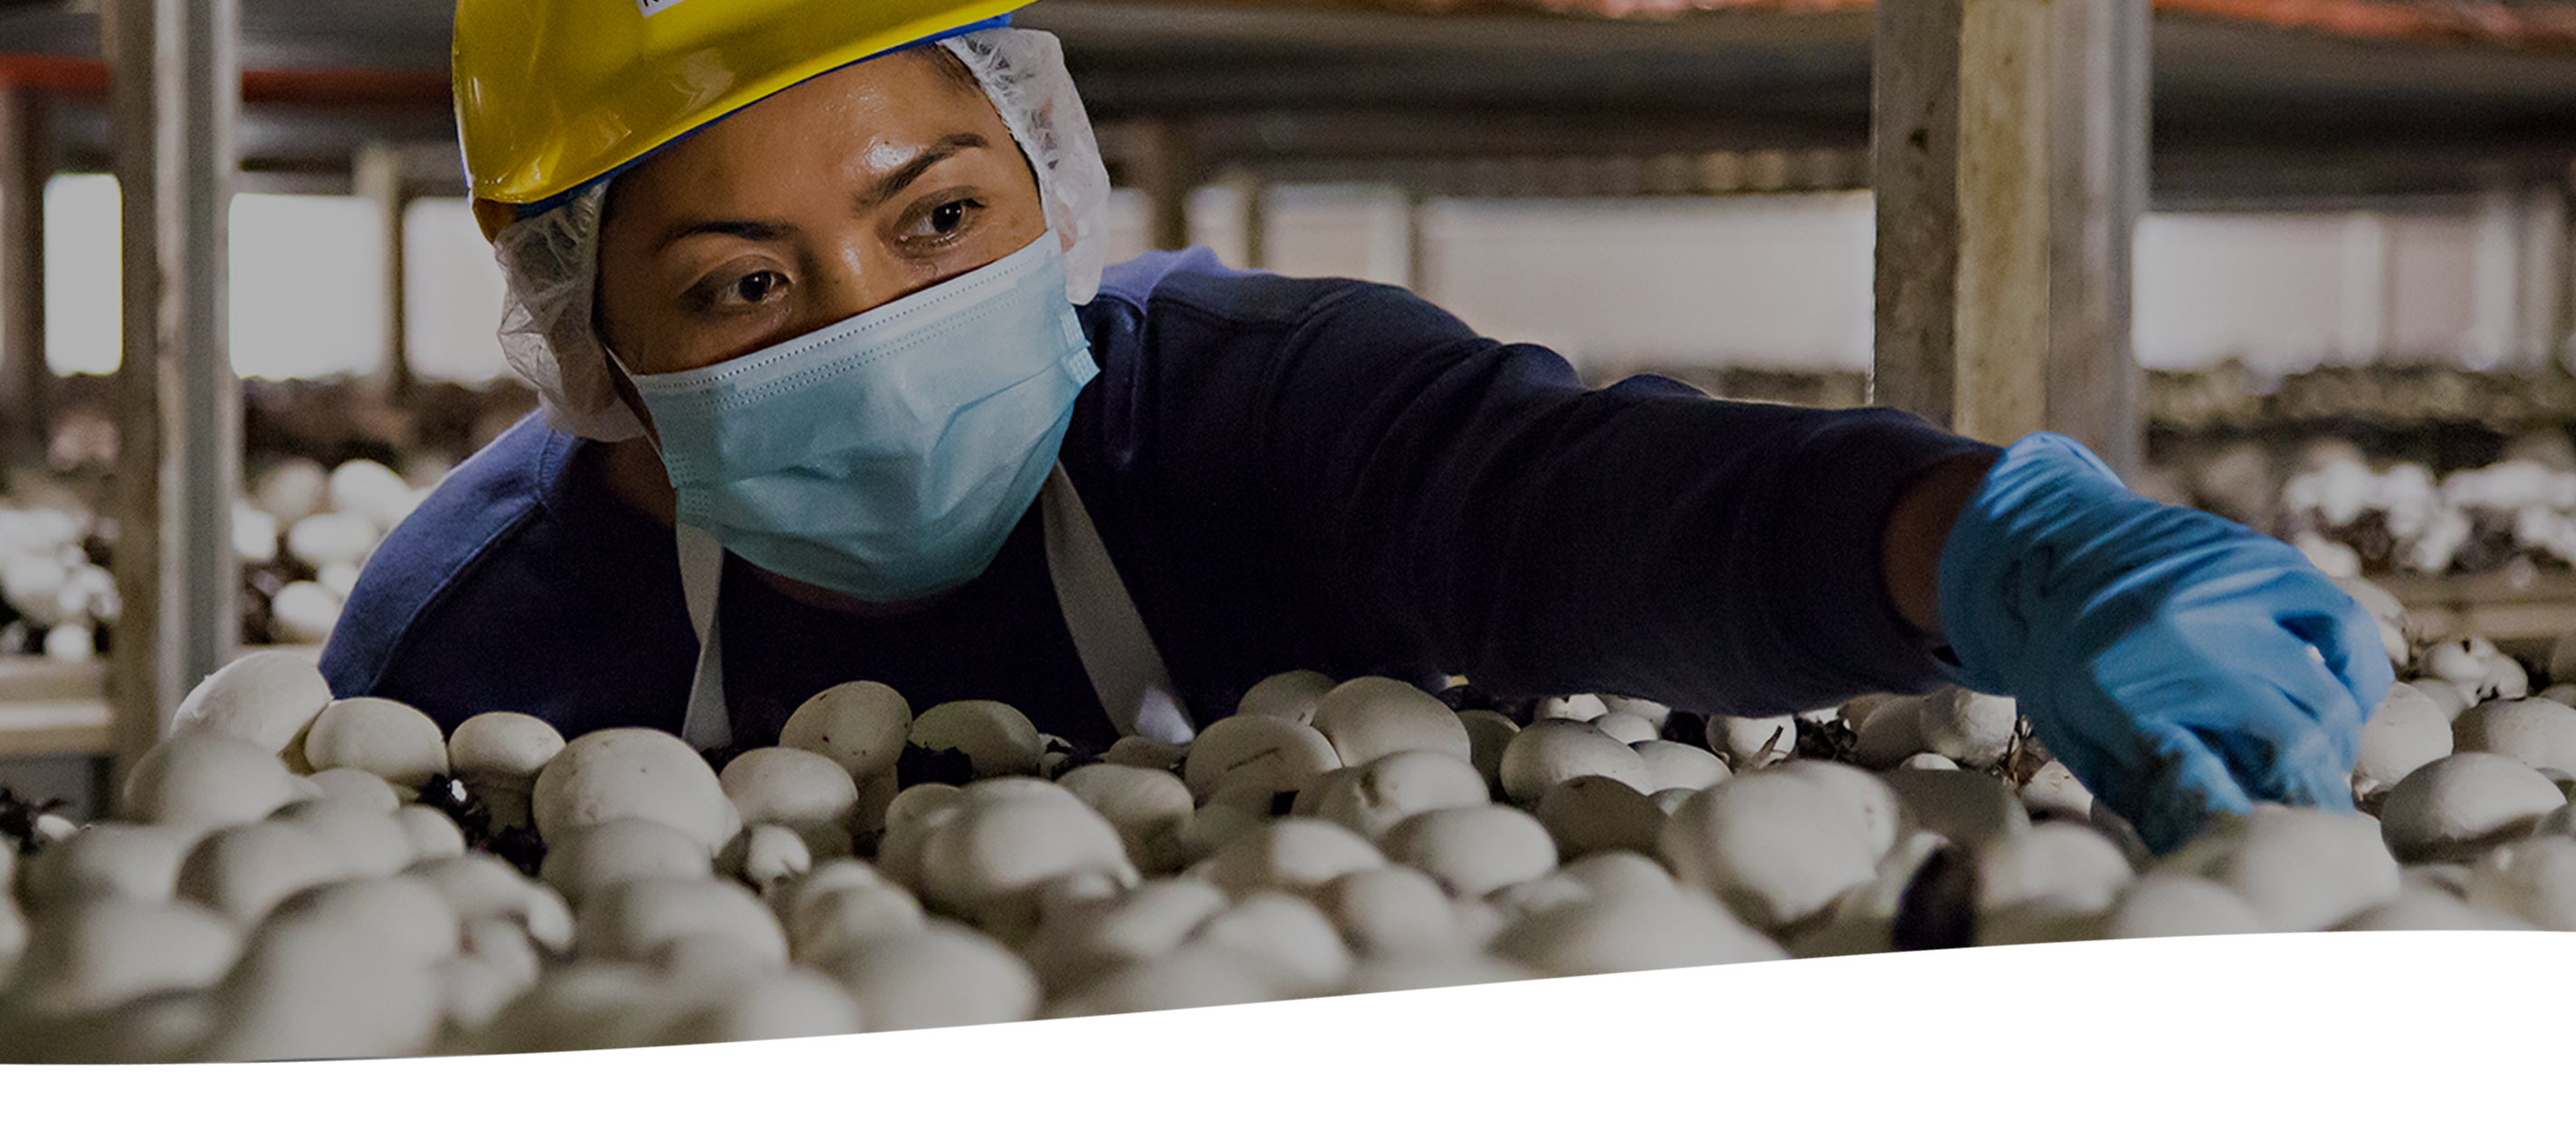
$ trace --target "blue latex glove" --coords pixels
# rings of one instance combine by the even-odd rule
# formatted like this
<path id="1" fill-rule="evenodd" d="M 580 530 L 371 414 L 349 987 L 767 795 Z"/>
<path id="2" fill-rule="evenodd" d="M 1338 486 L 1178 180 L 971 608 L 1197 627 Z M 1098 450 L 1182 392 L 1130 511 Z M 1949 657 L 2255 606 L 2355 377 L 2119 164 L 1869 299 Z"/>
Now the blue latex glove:
<path id="1" fill-rule="evenodd" d="M 1963 510 L 1944 547 L 1937 576 L 1942 629 L 1957 663 L 1950 676 L 1963 687 L 2015 696 L 2039 738 L 2107 807 L 2132 823 L 2159 856 L 2193 837 L 2213 813 L 2244 813 L 2256 799 L 2352 812 L 2348 779 L 2361 729 L 2394 680 L 2373 622 L 2359 605 L 2289 545 L 2204 512 L 2165 505 L 2129 492 L 2097 457 L 2063 435 L 2034 434 L 2009 447 Z"/>

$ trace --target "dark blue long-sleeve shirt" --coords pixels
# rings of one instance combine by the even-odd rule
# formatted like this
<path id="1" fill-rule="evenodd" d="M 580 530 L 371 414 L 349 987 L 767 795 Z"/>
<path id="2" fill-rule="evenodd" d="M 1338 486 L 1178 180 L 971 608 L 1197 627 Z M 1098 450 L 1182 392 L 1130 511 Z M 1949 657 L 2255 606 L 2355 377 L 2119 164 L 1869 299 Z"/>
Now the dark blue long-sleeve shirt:
<path id="1" fill-rule="evenodd" d="M 1919 690 L 1936 678 L 1922 646 L 1885 599 L 1879 541 L 1895 495 L 1935 462 L 1988 449 L 1892 411 L 1828 411 L 1720 401 L 1658 376 L 1585 392 L 1567 361 L 1541 348 L 1484 340 L 1439 308 L 1392 286 L 1235 272 L 1195 249 L 1115 265 L 1080 316 L 1103 373 L 1082 391 L 1061 455 L 1197 723 L 1219 719 L 1260 678 L 1301 667 L 1344 678 L 1376 672 L 1427 683 L 1453 673 L 1505 694 L 1622 693 L 1701 711 L 1786 713 L 1868 690 Z M 385 696 L 418 706 L 448 729 L 483 710 L 527 711 L 571 735 L 615 725 L 679 729 L 696 659 L 670 531 L 611 494 L 575 440 L 529 417 L 458 468 L 373 555 L 322 658 L 335 694 Z M 1033 508 L 985 575 L 920 612 L 876 620 L 814 609 L 780 596 L 729 558 L 720 601 L 727 688 L 738 744 L 767 743 L 803 699 L 838 682 L 870 678 L 894 686 L 918 709 L 953 699 L 996 698 L 1022 709 L 1044 730 L 1097 746 L 1112 736 L 1059 612 Z"/>

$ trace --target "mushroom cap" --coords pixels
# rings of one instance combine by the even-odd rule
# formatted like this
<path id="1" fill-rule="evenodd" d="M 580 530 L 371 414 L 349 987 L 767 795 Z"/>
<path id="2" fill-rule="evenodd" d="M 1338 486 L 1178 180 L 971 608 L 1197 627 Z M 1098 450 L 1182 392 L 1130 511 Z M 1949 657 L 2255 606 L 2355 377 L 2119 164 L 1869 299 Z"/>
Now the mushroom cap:
<path id="1" fill-rule="evenodd" d="M 710 857 L 731 837 L 730 806 L 715 773 L 696 751 L 676 736 L 645 728 L 610 728 L 586 734 L 573 740 L 541 770 L 534 784 L 531 807 L 541 838 L 625 816 L 659 821 L 701 842 Z"/>
<path id="2" fill-rule="evenodd" d="M 556 728 L 536 716 L 510 711 L 493 711 L 476 714 L 460 723 L 447 742 L 449 770 L 470 782 L 481 781 L 513 783 L 531 783 L 545 764 L 563 751 L 566 741 Z"/>
<path id="3" fill-rule="evenodd" d="M 273 754 L 282 754 L 333 699 L 327 682 L 311 659 L 296 652 L 265 650 L 246 653 L 206 677 L 185 697 L 172 718 L 172 735 L 204 732 L 241 739 Z"/>
<path id="4" fill-rule="evenodd" d="M 403 798 L 394 786 L 381 777 L 363 770 L 351 768 L 331 768 L 317 771 L 304 777 L 319 793 L 321 797 L 390 815 L 403 807 Z"/>
<path id="5" fill-rule="evenodd" d="M 1896 796 L 1910 825 L 1937 833 L 1951 843 L 1972 850 L 2017 834 L 2029 828 L 2029 818 L 2021 801 L 2002 782 L 1983 773 L 1952 769 L 1927 769 L 1900 767 L 1881 776 Z"/>
<path id="6" fill-rule="evenodd" d="M 245 929 L 256 926 L 280 901 L 309 887 L 344 879 L 347 874 L 337 849 L 310 828 L 285 820 L 271 820 L 220 830 L 200 841 L 189 853 L 176 878 L 175 895 L 219 913 Z"/>
<path id="7" fill-rule="evenodd" d="M 112 895 L 143 903 L 163 903 L 172 899 L 179 870 L 191 847 L 189 835 L 177 829 L 126 822 L 102 821 L 84 827 L 68 838 L 46 846 L 22 865 L 15 885 L 32 910 L 40 914 L 87 896 Z"/>
<path id="8" fill-rule="evenodd" d="M 1304 724 L 1311 724 L 1316 709 L 1325 695 L 1337 686 L 1337 681 L 1322 673 L 1310 670 L 1294 670 L 1269 676 L 1249 688 L 1237 703 L 1235 714 L 1266 714 Z"/>
<path id="9" fill-rule="evenodd" d="M 2120 892 L 2102 929 L 2106 938 L 2140 938 L 2177 936 L 2263 933 L 2273 929 L 2236 891 L 2207 878 L 2174 872 L 2151 872 L 2136 879 Z"/>
<path id="10" fill-rule="evenodd" d="M 1317 792 L 1312 812 L 1315 817 L 1341 826 L 1373 842 L 1404 817 L 1430 809 L 1487 804 L 1491 799 L 1484 779 L 1467 760 L 1440 751 L 1404 751 L 1386 755 L 1353 769 L 1345 776 L 1311 784 Z"/>
<path id="11" fill-rule="evenodd" d="M 1311 898 L 1325 884 L 1346 874 L 1385 866 L 1387 858 L 1367 840 L 1340 825 L 1324 820 L 1289 817 L 1272 820 L 1258 829 L 1234 837 L 1209 858 L 1190 869 L 1188 875 L 1218 886 L 1237 901 L 1263 891 L 1278 891 Z"/>
<path id="12" fill-rule="evenodd" d="M 2225 818 L 2163 861 L 2162 869 L 2206 877 L 2235 890 L 2274 931 L 2316 931 L 2330 928 L 2371 907 L 2394 898 L 2401 886 L 2400 870 L 2381 839 L 2378 826 L 2368 817 L 2313 809 L 2273 809 Z"/>
<path id="13" fill-rule="evenodd" d="M 1634 744 L 1632 748 L 1646 764 L 1649 777 L 1648 794 L 1677 788 L 1695 791 L 1707 788 L 1730 776 L 1732 771 L 1725 761 L 1712 751 L 1684 743 L 1658 739 Z"/>
<path id="14" fill-rule="evenodd" d="M 847 769 L 825 755 L 796 748 L 781 746 L 754 749 L 735 756 L 719 773 L 719 784 L 746 826 L 775 822 L 801 832 L 807 828 L 840 829 L 847 833 L 860 791 Z"/>
<path id="15" fill-rule="evenodd" d="M 2525 835 L 2549 813 L 2567 804 L 2567 798 L 2547 776 L 2514 758 L 2477 752 L 2460 752 L 2417 768 L 2395 784 L 2381 804 L 2379 818 L 2388 848 L 2402 861 L 2467 860 L 2488 846 Z"/>
<path id="16" fill-rule="evenodd" d="M 327 798 L 292 803 L 277 812 L 275 817 L 292 823 L 319 837 L 331 850 L 349 878 L 382 878 L 398 873 L 416 860 L 411 832 L 391 814 L 378 811 L 371 806 Z"/>
<path id="17" fill-rule="evenodd" d="M 1231 901 L 1221 889 L 1200 878 L 1178 877 L 1147 880 L 1118 897 L 1086 904 L 1042 924 L 1027 950 L 1027 959 L 1052 992 L 1068 992 L 1123 967 L 1169 953 L 1188 940 L 1207 920 L 1226 909 Z"/>
<path id="18" fill-rule="evenodd" d="M 241 933 L 224 917 L 193 902 L 154 903 L 99 893 L 79 899 L 31 927 L 29 939 L 11 977 L 11 1000 L 20 1010 L 41 1017 L 66 1017 L 101 1012 L 157 991 L 203 989 L 216 983 L 233 964 L 241 947 Z"/>
<path id="19" fill-rule="evenodd" d="M 2464 710 L 2452 724 L 2455 746 L 2461 750 L 2505 755 L 2563 779 L 2576 778 L 2576 710 L 2544 698 L 2498 699 Z"/>
<path id="20" fill-rule="evenodd" d="M 1197 802 L 1204 805 L 1213 798 L 1221 784 L 1244 781 L 1259 782 L 1272 794 L 1298 791 L 1321 774 L 1345 766 L 1344 759 L 1325 735 L 1310 726 L 1274 716 L 1238 714 L 1209 725 L 1190 743 L 1181 775 Z"/>
<path id="21" fill-rule="evenodd" d="M 870 1032 L 1025 1021 L 1037 1014 L 1042 990 L 1027 962 L 988 936 L 950 922 L 933 921 L 917 932 L 871 941 L 819 966 L 856 997 Z"/>
<path id="22" fill-rule="evenodd" d="M 720 879 L 643 878 L 620 881 L 601 888 L 579 904 L 575 926 L 575 951 L 578 956 L 644 961 L 683 937 L 710 935 L 731 939 L 769 965 L 783 965 L 789 960 L 785 934 L 766 906 L 743 886 Z"/>
<path id="23" fill-rule="evenodd" d="M 1500 777 L 1501 756 L 1521 727 L 1515 721 L 1499 712 L 1485 709 L 1470 709 L 1455 713 L 1469 738 L 1471 764 L 1486 779 L 1489 799 L 1499 801 L 1504 798 Z"/>
<path id="24" fill-rule="evenodd" d="M 1433 750 L 1472 760 L 1472 743 L 1457 714 L 1435 697 L 1402 680 L 1366 675 L 1342 682 L 1319 698 L 1311 722 L 1340 757 L 1336 765 L 1358 766 L 1398 751 Z"/>
<path id="25" fill-rule="evenodd" d="M 1784 959 L 1787 953 L 1703 894 L 1676 892 L 1664 898 L 1600 898 L 1543 909 L 1517 919 L 1497 936 L 1492 949 L 1497 955 L 1554 976 L 1571 976 Z"/>
<path id="26" fill-rule="evenodd" d="M 972 803 L 930 834 L 922 849 L 922 901 L 935 911 L 1017 935 L 1024 924 L 1033 922 L 1036 891 L 1049 880 L 1084 871 L 1101 871 L 1131 886 L 1138 876 L 1113 825 L 1069 795 L 1060 800 L 1032 797 Z"/>
<path id="27" fill-rule="evenodd" d="M 713 877 L 710 857 L 696 838 L 648 818 L 621 817 L 562 833 L 549 845 L 538 876 L 578 908 L 593 894 L 624 881 L 648 879 L 697 880 Z"/>
<path id="28" fill-rule="evenodd" d="M 1961 687 L 1949 687 L 1924 697 L 1918 706 L 1920 736 L 1930 749 L 1949 756 L 1968 768 L 1991 768 L 2003 760 L 2012 747 L 2020 714 L 2013 698 L 1988 694 Z"/>
<path id="29" fill-rule="evenodd" d="M 2576 838 L 2547 833 L 2494 847 L 2473 866 L 2465 900 L 2472 905 L 2518 917 L 2541 929 L 2564 932 L 2576 931 Z"/>
<path id="30" fill-rule="evenodd" d="M 786 926 L 792 959 L 809 964 L 834 958 L 873 941 L 920 931 L 927 919 L 917 899 L 890 883 L 834 889 L 800 897 L 791 912 Z"/>
<path id="31" fill-rule="evenodd" d="M 1988 914 L 2031 903 L 2042 903 L 2057 908 L 2090 912 L 2105 909 L 2135 874 L 2116 844 L 2089 826 L 2070 822 L 2043 822 L 1986 845 L 1978 857 L 1979 909 Z"/>
<path id="32" fill-rule="evenodd" d="M 1526 812 L 1499 804 L 1436 809 L 1409 816 L 1388 831 L 1379 843 L 1391 861 L 1417 868 L 1441 883 L 1455 898 L 1479 898 L 1506 886 L 1546 875 L 1558 866 L 1557 851 L 1544 826 Z"/>
<path id="33" fill-rule="evenodd" d="M 1404 865 L 1385 865 L 1341 875 L 1315 891 L 1314 900 L 1363 960 L 1455 954 L 1461 951 L 1457 922 L 1441 884 L 1421 871 Z"/>
<path id="34" fill-rule="evenodd" d="M 1279 973 L 1279 986 L 1288 994 L 1319 995 L 1334 988 L 1349 971 L 1353 959 L 1337 928 L 1310 900 L 1277 892 L 1261 892 L 1239 899 L 1232 907 L 1209 918 L 1192 937 L 1192 943 L 1234 948 L 1269 961 Z"/>
<path id="35" fill-rule="evenodd" d="M 251 742 L 201 732 L 173 736 L 159 744 L 139 762 L 126 783 L 119 813 L 126 819 L 168 826 L 192 836 L 263 818 L 296 797 L 294 777 L 276 755 Z"/>
<path id="36" fill-rule="evenodd" d="M 1037 775 L 1044 753 L 1044 744 L 1035 727 L 1024 714 L 1007 704 L 989 700 L 962 700 L 934 706 L 913 719 L 909 737 L 912 744 L 931 750 L 955 749 L 968 755 L 977 779 Z"/>
<path id="37" fill-rule="evenodd" d="M 1705 739 L 1711 752 L 1724 756 L 1731 770 L 1757 769 L 1796 755 L 1799 726 L 1795 715 L 1755 717 L 1718 715 L 1706 720 Z"/>
<path id="38" fill-rule="evenodd" d="M 2386 698 L 2365 723 L 2356 752 L 2356 760 L 2351 779 L 2356 799 L 2367 801 L 2381 796 L 2414 770 L 2456 751 L 2453 718 L 2434 698 L 2408 683 L 2393 684 Z"/>
<path id="39" fill-rule="evenodd" d="M 1650 851 L 1657 848 L 1666 816 L 1649 798 L 1630 785 L 1606 776 L 1586 775 L 1549 786 L 1533 813 L 1550 835 L 1562 857 L 1570 859 L 1608 850 Z"/>
<path id="40" fill-rule="evenodd" d="M 398 786 L 414 786 L 431 775 L 448 773 L 448 742 L 435 721 L 421 711 L 394 700 L 372 697 L 359 697 L 332 702 L 315 717 L 306 733 L 301 753 L 314 772 L 342 768 L 365 771 Z"/>
<path id="41" fill-rule="evenodd" d="M 808 699 L 792 713 L 781 732 L 779 744 L 825 755 L 843 767 L 857 782 L 894 769 L 913 730 L 912 708 L 894 688 L 872 681 L 853 681 L 830 687 Z"/>
<path id="42" fill-rule="evenodd" d="M 1358 962 L 1340 989 L 1342 994 L 1368 994 L 1489 983 L 1499 983 L 1541 978 L 1544 974 L 1525 966 L 1479 954 L 1453 954 L 1437 956 L 1379 957 Z"/>
<path id="43" fill-rule="evenodd" d="M 1779 928 L 1820 911 L 1842 892 L 1873 879 L 1880 853 L 1862 817 L 1832 788 L 1819 781 L 1768 769 L 1738 775 L 1690 797 L 1668 818 L 1659 844 L 1663 858 L 1681 882 L 1708 890 L 1756 927 Z"/>
<path id="44" fill-rule="evenodd" d="M 723 994 L 671 1022 L 656 1038 L 668 1046 L 819 1037 L 852 1034 L 862 1031 L 864 1018 L 858 1005 L 846 989 L 828 977 L 809 969 L 793 968 L 760 974 L 723 989 Z"/>
<path id="45" fill-rule="evenodd" d="M 1633 748 L 1607 735 L 1588 723 L 1560 720 L 1540 720 L 1514 735 L 1501 756 L 1499 775 L 1506 795 L 1513 804 L 1534 808 L 1551 786 L 1586 774 L 1611 777 L 1645 794 L 1653 790 L 1648 766 Z"/>
<path id="46" fill-rule="evenodd" d="M 1119 832 L 1132 860 L 1144 863 L 1145 840 L 1156 827 L 1175 826 L 1190 815 L 1196 805 L 1190 789 L 1179 777 L 1165 771 L 1100 763 L 1066 772 L 1057 783 L 1106 819 Z"/>

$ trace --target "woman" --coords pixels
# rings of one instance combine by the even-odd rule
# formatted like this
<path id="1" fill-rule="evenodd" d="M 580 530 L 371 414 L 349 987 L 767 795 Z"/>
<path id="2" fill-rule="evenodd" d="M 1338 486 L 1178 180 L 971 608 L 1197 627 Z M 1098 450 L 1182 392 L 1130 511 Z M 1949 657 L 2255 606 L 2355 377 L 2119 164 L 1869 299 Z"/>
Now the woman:
<path id="1" fill-rule="evenodd" d="M 1401 289 L 1226 271 L 1202 250 L 1100 268 L 1105 171 L 1052 37 L 1006 27 L 1015 0 L 960 6 L 952 0 L 463 0 L 457 12 L 456 77 L 467 171 L 512 289 L 503 340 L 546 406 L 466 464 L 376 553 L 324 657 L 336 693 L 405 699 L 449 726 L 481 710 L 526 710 L 571 733 L 630 723 L 680 731 L 703 748 L 764 743 L 812 692 L 858 677 L 888 682 L 915 702 L 999 698 L 1050 730 L 1097 746 L 1128 732 L 1184 740 L 1266 675 L 1297 668 L 1432 681 L 1460 673 L 1502 693 L 1620 692 L 1705 711 L 1774 714 L 1948 680 L 2019 697 L 2045 743 L 2159 852 L 2257 799 L 2351 808 L 2344 781 L 2360 726 L 2391 681 L 2372 623 L 2290 548 L 2206 515 L 2142 500 L 2066 439 L 2036 435 L 2000 452 L 1889 411 L 1830 412 L 1721 402 L 1652 376 L 1586 394 L 1558 355 L 1487 340 Z"/>

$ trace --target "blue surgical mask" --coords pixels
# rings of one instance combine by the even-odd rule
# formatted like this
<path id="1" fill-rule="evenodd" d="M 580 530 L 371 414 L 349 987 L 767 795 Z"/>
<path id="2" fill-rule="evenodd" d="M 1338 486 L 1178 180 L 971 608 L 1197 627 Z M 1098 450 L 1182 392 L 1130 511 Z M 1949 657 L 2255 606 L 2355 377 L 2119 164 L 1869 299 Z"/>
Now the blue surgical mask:
<path id="1" fill-rule="evenodd" d="M 653 420 L 681 523 L 709 532 L 728 550 L 771 572 L 871 602 L 888 603 L 934 596 L 980 576 L 1032 504 L 1054 463 L 1080 389 L 1099 372 L 1067 294 L 1060 242 L 1053 233 L 990 265 L 804 336 L 721 364 L 685 372 L 631 376 Z"/>

